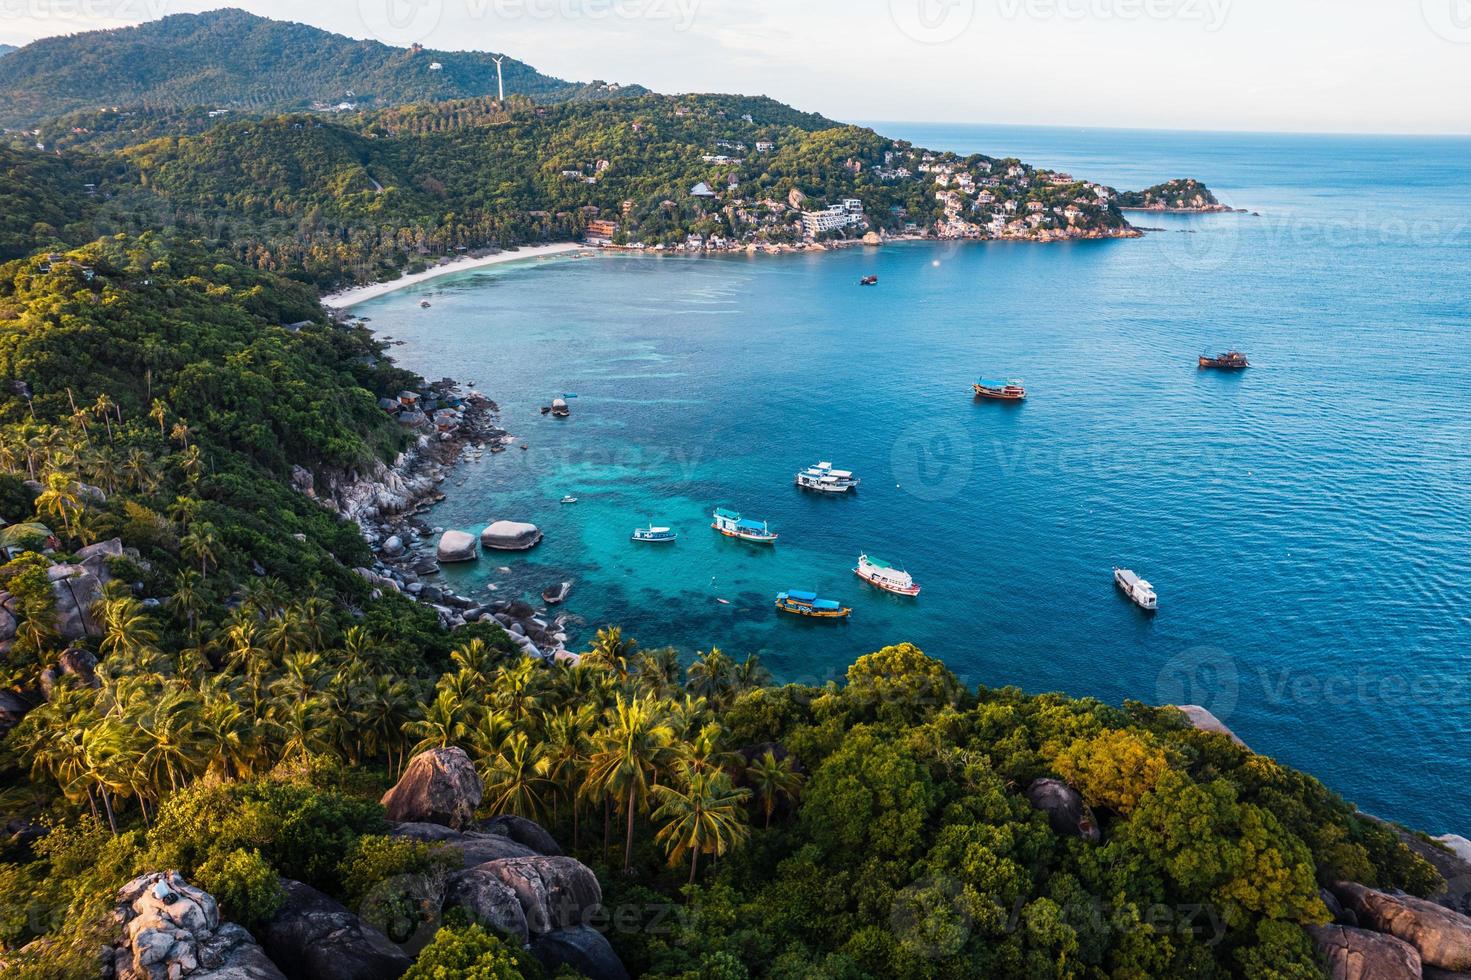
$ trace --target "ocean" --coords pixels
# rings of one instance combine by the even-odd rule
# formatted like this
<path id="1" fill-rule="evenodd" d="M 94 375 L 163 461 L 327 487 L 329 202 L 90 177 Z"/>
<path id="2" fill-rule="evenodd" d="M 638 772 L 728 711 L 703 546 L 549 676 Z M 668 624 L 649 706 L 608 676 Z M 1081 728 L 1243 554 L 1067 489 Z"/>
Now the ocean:
<path id="1" fill-rule="evenodd" d="M 838 680 L 854 658 L 888 644 L 912 641 L 969 683 L 1208 707 L 1255 749 L 1312 773 L 1367 811 L 1432 831 L 1471 834 L 1471 374 L 1471 139 L 1214 134 L 877 123 L 878 130 L 935 149 L 1010 155 L 1126 189 L 1194 175 L 1247 215 L 1130 215 L 1145 239 L 1061 244 L 912 243 L 774 258 L 603 255 L 508 265 L 432 281 L 359 306 L 408 369 L 472 382 L 501 404 L 503 426 L 530 446 L 468 462 L 449 479 L 430 523 L 476 531 L 495 518 L 536 521 L 547 539 L 529 555 L 491 556 L 444 573 L 462 594 L 529 598 L 567 578 L 576 640 L 585 645 L 598 625 L 619 624 L 644 645 L 757 654 L 782 681 Z M 775 592 L 808 588 L 854 607 L 849 623 L 814 623 L 775 613 Z M 924 589 L 916 600 L 878 593 L 851 574 L 860 551 L 903 565 Z M 707 527 L 717 505 L 768 521 L 781 538 L 773 548 L 728 541 Z M 842 499 L 795 489 L 794 471 L 823 459 L 856 472 L 863 485 Z M 1113 566 L 1133 567 L 1159 590 L 1159 613 L 1146 616 L 1114 588 Z M 975 402 L 969 386 L 978 376 L 1024 378 L 1030 395 L 1023 405 Z M 1238 375 L 1198 370 L 1199 352 L 1243 349 L 1254 366 Z M 651 521 L 679 531 L 676 545 L 632 544 L 631 529 Z M 538 408 L 570 392 L 571 419 L 544 418 Z"/>

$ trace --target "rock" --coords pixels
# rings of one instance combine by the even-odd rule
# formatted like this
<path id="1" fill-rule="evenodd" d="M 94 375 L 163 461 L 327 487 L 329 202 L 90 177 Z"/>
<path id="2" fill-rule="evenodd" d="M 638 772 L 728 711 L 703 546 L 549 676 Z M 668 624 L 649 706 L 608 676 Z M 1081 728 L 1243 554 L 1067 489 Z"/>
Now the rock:
<path id="1" fill-rule="evenodd" d="M 109 540 L 86 546 L 78 550 L 76 554 L 78 563 L 83 563 L 94 558 L 122 558 L 125 553 L 121 538 L 114 538 Z"/>
<path id="2" fill-rule="evenodd" d="M 1356 914 L 1351 910 L 1343 908 L 1337 898 L 1329 889 L 1319 887 L 1319 896 L 1336 924 L 1358 928 L 1359 924 Z"/>
<path id="3" fill-rule="evenodd" d="M 95 673 L 95 669 L 98 663 L 96 656 L 84 648 L 70 648 L 62 653 L 58 660 L 58 665 L 62 673 L 77 678 L 82 685 L 93 688 L 100 688 L 100 682 Z"/>
<path id="4" fill-rule="evenodd" d="M 483 796 L 482 782 L 465 752 L 457 747 L 428 750 L 414 757 L 397 784 L 384 795 L 381 801 L 385 807 L 389 821 L 438 823 L 456 830 L 470 826 Z"/>
<path id="5" fill-rule="evenodd" d="M 473 535 L 462 531 L 450 530 L 443 533 L 437 546 L 437 560 L 443 563 L 474 561 L 478 556 L 477 542 Z"/>
<path id="6" fill-rule="evenodd" d="M 1028 801 L 1034 808 L 1047 813 L 1052 830 L 1060 834 L 1076 836 L 1095 844 L 1101 837 L 1094 815 L 1083 799 L 1080 793 L 1062 781 L 1048 778 L 1034 780 L 1025 793 Z"/>
<path id="7" fill-rule="evenodd" d="M 1464 837 L 1452 834 L 1445 834 L 1432 838 L 1443 845 L 1460 860 L 1471 864 L 1471 841 Z"/>
<path id="8" fill-rule="evenodd" d="M 564 602 L 570 593 L 572 586 L 571 581 L 563 581 L 559 585 L 547 587 L 541 594 L 543 601 L 550 605 L 556 605 Z"/>
<path id="9" fill-rule="evenodd" d="M 862 241 L 864 245 L 876 246 L 884 244 L 883 238 L 876 232 L 870 231 L 863 236 Z"/>
<path id="10" fill-rule="evenodd" d="M 1350 882 L 1337 882 L 1332 889 L 1345 907 L 1354 910 L 1362 926 L 1397 937 L 1415 947 L 1424 964 L 1450 971 L 1471 971 L 1471 918 L 1433 902 L 1406 895 L 1393 895 Z"/>
<path id="11" fill-rule="evenodd" d="M 450 874 L 447 884 L 444 902 L 444 909 L 462 908 L 470 921 L 491 928 L 523 947 L 530 940 L 525 913 L 517 894 L 491 871 L 476 867 Z"/>
<path id="12" fill-rule="evenodd" d="M 217 904 L 211 895 L 188 884 L 177 871 L 142 875 L 120 888 L 115 916 L 124 933 L 105 956 L 117 980 L 179 980 L 187 977 L 196 980 L 287 980 L 284 974 L 275 966 L 246 930 L 235 924 L 220 922 Z"/>
<path id="13" fill-rule="evenodd" d="M 9 690 L 0 690 L 0 738 L 16 726 L 35 705 L 35 704 L 21 695 Z"/>
<path id="14" fill-rule="evenodd" d="M 532 944 L 531 951 L 549 975 L 556 973 L 563 965 L 569 966 L 577 973 L 592 980 L 628 980 L 629 974 L 605 936 L 596 930 L 586 926 L 578 926 L 557 930 L 539 938 Z"/>
<path id="15" fill-rule="evenodd" d="M 588 868 L 573 858 L 537 856 L 496 860 L 480 865 L 476 870 L 489 871 L 515 893 L 525 914 L 528 931 L 535 935 L 584 924 L 598 911 L 601 903 L 601 889 L 596 877 Z"/>
<path id="16" fill-rule="evenodd" d="M 1239 747 L 1248 748 L 1245 743 L 1211 712 L 1207 708 L 1196 705 L 1179 705 L 1174 708 L 1184 714 L 1196 730 L 1226 735 Z"/>
<path id="17" fill-rule="evenodd" d="M 286 902 L 274 917 L 256 930 L 262 945 L 274 962 L 281 965 L 289 980 L 397 980 L 412 964 L 409 955 L 340 904 L 309 886 L 297 881 L 283 880 Z"/>
<path id="18" fill-rule="evenodd" d="M 1416 980 L 1421 977 L 1421 959 L 1412 946 L 1396 938 L 1365 930 L 1336 925 L 1304 927 L 1326 962 L 1330 980 Z"/>
<path id="19" fill-rule="evenodd" d="M 1445 971 L 1434 967 L 1422 967 L 1422 980 L 1471 980 L 1471 973 Z"/>
<path id="20" fill-rule="evenodd" d="M 8 606 L 8 602 L 0 601 L 0 642 L 9 641 L 15 637 L 18 624 L 17 618 Z M 10 598 L 8 593 L 0 593 L 4 600 L 8 600 Z"/>
<path id="21" fill-rule="evenodd" d="M 514 620 L 526 620 L 534 617 L 536 611 L 534 607 L 522 600 L 517 599 L 507 603 L 504 612 Z"/>
<path id="22" fill-rule="evenodd" d="M 382 549 L 383 553 L 391 557 L 397 557 L 405 553 L 406 547 L 401 537 L 397 535 L 392 535 L 383 544 Z"/>
<path id="23" fill-rule="evenodd" d="M 494 860 L 537 856 L 530 848 L 501 835 L 475 832 L 459 832 L 438 824 L 424 823 L 402 823 L 390 828 L 389 835 L 429 843 L 441 843 L 460 852 L 462 867 L 466 869 L 474 868 Z"/>
<path id="24" fill-rule="evenodd" d="M 552 856 L 561 856 L 563 851 L 551 834 L 538 824 L 530 820 L 510 814 L 495 817 L 482 823 L 481 830 L 488 833 L 507 837 L 541 855 Z"/>
<path id="25" fill-rule="evenodd" d="M 48 571 L 48 576 L 60 569 L 60 573 L 52 578 L 51 585 L 56 601 L 58 634 L 65 640 L 74 641 L 89 637 L 101 637 L 104 631 L 92 615 L 92 606 L 102 598 L 102 583 L 97 577 L 79 566 L 58 565 Z"/>
<path id="26" fill-rule="evenodd" d="M 480 537 L 481 545 L 487 549 L 517 551 L 530 549 L 542 540 L 542 533 L 535 524 L 507 521 L 496 521 L 485 528 Z"/>

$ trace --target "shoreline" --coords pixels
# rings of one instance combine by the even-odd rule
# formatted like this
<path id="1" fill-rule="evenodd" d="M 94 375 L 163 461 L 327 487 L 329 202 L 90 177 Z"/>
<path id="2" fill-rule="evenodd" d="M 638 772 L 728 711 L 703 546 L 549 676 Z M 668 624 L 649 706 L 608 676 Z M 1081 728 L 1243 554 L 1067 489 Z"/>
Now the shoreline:
<path id="1" fill-rule="evenodd" d="M 405 288 L 456 273 L 518 261 L 529 260 L 587 250 L 590 246 L 569 242 L 562 242 L 542 245 L 520 247 L 515 250 L 502 250 L 489 255 L 460 257 L 441 263 L 421 272 L 408 274 L 396 279 L 351 288 L 322 296 L 320 302 L 329 309 L 341 311 Z"/>

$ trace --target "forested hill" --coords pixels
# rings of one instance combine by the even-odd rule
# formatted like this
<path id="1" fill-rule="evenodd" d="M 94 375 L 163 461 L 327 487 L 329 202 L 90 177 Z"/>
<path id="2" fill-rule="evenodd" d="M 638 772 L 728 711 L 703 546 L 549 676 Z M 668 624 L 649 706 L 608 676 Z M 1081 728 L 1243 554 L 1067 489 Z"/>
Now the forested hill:
<path id="1" fill-rule="evenodd" d="M 13 52 L 18 49 L 15 46 L 6 44 L 0 44 L 0 57 L 2 57 Z"/>
<path id="2" fill-rule="evenodd" d="M 346 103 L 369 107 L 497 94 L 496 67 L 491 53 L 414 50 L 345 37 L 300 24 L 275 21 L 232 9 L 200 14 L 178 14 L 135 27 L 43 39 L 18 50 L 0 62 L 0 126 L 26 126 L 73 111 L 123 105 L 167 109 L 201 106 L 255 111 L 283 111 Z M 525 63 L 508 58 L 503 63 L 506 91 L 544 102 L 605 97 L 644 89 L 605 84 L 570 82 L 542 74 Z"/>

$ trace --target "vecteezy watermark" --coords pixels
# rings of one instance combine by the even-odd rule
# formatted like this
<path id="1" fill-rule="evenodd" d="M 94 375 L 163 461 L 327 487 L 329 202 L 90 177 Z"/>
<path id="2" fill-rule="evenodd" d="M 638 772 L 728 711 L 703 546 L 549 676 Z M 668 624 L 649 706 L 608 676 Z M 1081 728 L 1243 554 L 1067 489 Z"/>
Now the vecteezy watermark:
<path id="1" fill-rule="evenodd" d="M 1159 935 L 1190 936 L 1203 945 L 1215 946 L 1225 938 L 1228 930 L 1220 912 L 1213 904 L 1191 903 L 1174 904 L 1156 903 L 1145 906 L 1109 903 L 1098 897 L 1065 903 L 1060 909 L 1062 921 L 1079 933 L 1097 936 L 1118 935 L 1147 932 Z M 1024 898 L 1019 898 L 1013 905 L 1006 927 L 1008 932 L 1036 928 L 1028 914 L 1029 906 Z M 1049 916 L 1043 929 L 1050 931 L 1053 921 Z"/>
<path id="2" fill-rule="evenodd" d="M 969 29 L 976 15 L 976 0 L 889 0 L 890 18 L 903 34 L 919 43 L 937 45 L 956 40 Z"/>
<path id="3" fill-rule="evenodd" d="M 1453 43 L 1462 44 L 1471 44 L 1471 0 L 1421 0 L 1422 14 L 1427 25 L 1440 37 Z"/>
<path id="4" fill-rule="evenodd" d="M 934 501 L 952 498 L 968 485 L 974 468 L 975 447 L 969 433 L 959 425 L 918 421 L 904 429 L 895 441 L 891 454 L 891 471 L 898 488 L 923 500 Z"/>
<path id="5" fill-rule="evenodd" d="M 444 23 L 450 22 L 459 27 L 483 21 L 620 21 L 670 24 L 676 32 L 689 31 L 695 20 L 702 0 L 358 0 L 360 20 L 374 36 L 385 43 L 400 46 L 423 42 Z"/>
<path id="6" fill-rule="evenodd" d="M 77 22 L 93 27 L 110 23 L 138 23 L 160 19 L 167 14 L 172 0 L 0 0 L 0 20 L 9 19 L 43 21 Z"/>
<path id="7" fill-rule="evenodd" d="M 1203 646 L 1189 649 L 1171 658 L 1159 672 L 1156 682 L 1156 704 L 1197 705 L 1205 708 L 1223 722 L 1234 712 L 1239 697 L 1239 676 L 1234 659 L 1219 648 Z"/>
<path id="8" fill-rule="evenodd" d="M 955 955 L 965 944 L 971 933 L 972 919 L 964 903 L 963 887 L 960 882 L 944 877 L 927 877 L 911 884 L 896 895 L 891 907 L 890 926 L 899 943 L 910 955 L 933 959 L 940 959 Z"/>
<path id="9" fill-rule="evenodd" d="M 424 41 L 439 25 L 444 15 L 444 0 L 358 0 L 359 17 L 364 27 L 378 40 L 393 46 L 406 46 Z"/>
<path id="10" fill-rule="evenodd" d="M 1218 31 L 1224 26 L 1233 0 L 997 0 L 1002 19 L 1015 20 L 1023 17 L 1036 20 L 1095 21 L 1111 21 L 1134 22 L 1146 20 L 1200 23 L 1208 34 Z"/>

